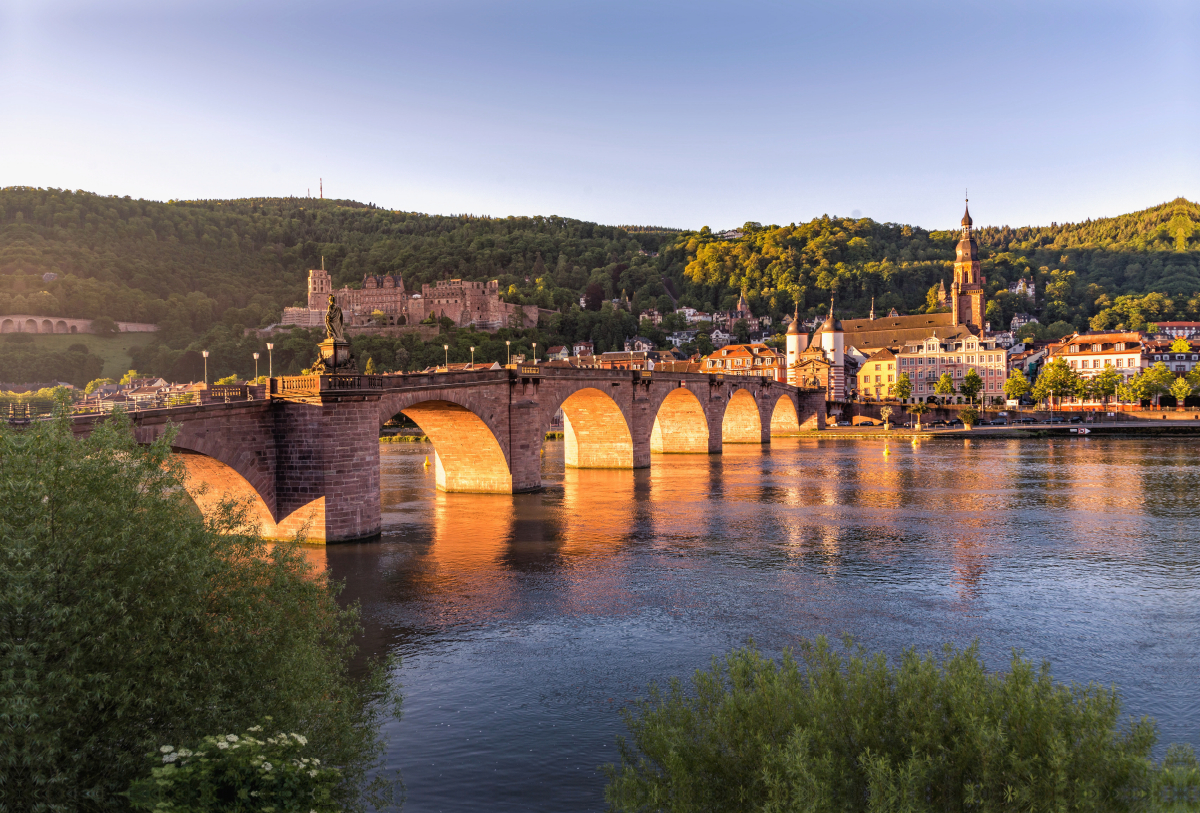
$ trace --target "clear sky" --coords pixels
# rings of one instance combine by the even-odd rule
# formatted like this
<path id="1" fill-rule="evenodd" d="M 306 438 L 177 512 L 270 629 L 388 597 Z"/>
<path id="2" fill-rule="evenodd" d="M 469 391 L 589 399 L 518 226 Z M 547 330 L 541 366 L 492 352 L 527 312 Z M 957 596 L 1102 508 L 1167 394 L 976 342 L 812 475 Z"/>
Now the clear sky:
<path id="1" fill-rule="evenodd" d="M 0 0 L 0 185 L 51 186 L 163 200 L 316 194 L 320 177 L 327 195 L 430 213 L 557 214 L 606 223 L 725 228 L 750 220 L 783 224 L 829 213 L 944 228 L 956 225 L 967 186 L 977 224 L 1025 225 L 1120 214 L 1175 198 L 1200 198 L 1200 3 L 1195 0 L 859 2 L 475 2 L 172 0 Z"/>

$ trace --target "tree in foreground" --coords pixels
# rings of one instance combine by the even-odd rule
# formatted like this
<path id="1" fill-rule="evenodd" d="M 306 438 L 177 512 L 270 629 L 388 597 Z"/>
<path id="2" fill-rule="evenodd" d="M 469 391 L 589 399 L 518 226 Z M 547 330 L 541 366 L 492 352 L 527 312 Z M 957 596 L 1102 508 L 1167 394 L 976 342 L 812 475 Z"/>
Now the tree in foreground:
<path id="1" fill-rule="evenodd" d="M 967 397 L 972 405 L 984 386 L 984 382 L 981 376 L 977 372 L 973 366 L 967 370 L 959 389 L 963 397 Z"/>
<path id="2" fill-rule="evenodd" d="M 1055 398 L 1074 397 L 1079 390 L 1080 380 L 1078 373 L 1068 365 L 1067 361 L 1060 357 L 1044 365 L 1035 382 L 1032 391 L 1033 397 L 1039 401 L 1046 401 Z"/>
<path id="3" fill-rule="evenodd" d="M 956 392 L 952 376 L 948 373 L 943 373 L 940 377 L 935 386 L 935 393 L 941 397 L 941 402 L 946 404 L 946 398 Z"/>
<path id="4" fill-rule="evenodd" d="M 341 809 L 361 809 L 370 795 L 367 775 L 382 753 L 378 723 L 394 706 L 381 668 L 367 682 L 352 681 L 348 670 L 358 626 L 356 610 L 340 608 L 328 578 L 311 570 L 296 542 L 271 545 L 246 529 L 245 514 L 233 503 L 203 519 L 183 488 L 185 474 L 171 454 L 169 435 L 146 447 L 137 445 L 128 424 L 119 414 L 84 440 L 75 440 L 63 411 L 59 419 L 16 432 L 0 427 L 0 719 L 4 719 L 0 803 L 9 811 L 126 810 L 129 802 L 119 794 L 147 772 L 147 753 L 201 742 L 206 736 L 241 731 L 270 717 L 279 730 L 307 737 L 309 754 L 340 773 L 332 795 Z"/>
<path id="5" fill-rule="evenodd" d="M 916 427 L 918 431 L 921 429 L 921 416 L 929 412 L 929 405 L 923 401 L 919 401 L 907 407 L 906 411 L 910 414 L 915 415 L 917 420 Z"/>
<path id="6" fill-rule="evenodd" d="M 1023 396 L 1029 393 L 1031 388 L 1027 378 L 1020 369 L 1014 368 L 1005 382 L 1004 387 L 1005 397 L 1011 400 L 1018 400 Z"/>
<path id="7" fill-rule="evenodd" d="M 1106 405 L 1117 392 L 1117 387 L 1124 381 L 1124 377 L 1107 361 L 1102 371 L 1091 379 L 1092 396 L 1101 401 Z"/>
<path id="8" fill-rule="evenodd" d="M 883 406 L 880 411 L 881 416 L 885 424 L 885 428 L 890 429 L 890 418 L 893 413 L 893 409 L 889 406 Z"/>
<path id="9" fill-rule="evenodd" d="M 618 740 L 620 764 L 606 766 L 606 799 L 615 811 L 812 811 L 876 811 L 1043 810 L 1110 811 L 1126 809 L 1155 786 L 1156 770 L 1148 758 L 1156 739 L 1156 725 L 1146 718 L 1122 723 L 1120 699 L 1113 688 L 1056 684 L 1045 664 L 1038 668 L 1015 652 L 1006 673 L 987 672 L 975 649 L 945 649 L 940 658 L 908 650 L 893 668 L 882 654 L 836 653 L 822 638 L 801 648 L 798 660 L 786 650 L 780 665 L 749 648 L 735 651 L 694 676 L 689 692 L 677 679 L 665 688 L 651 686 L 648 698 L 624 715 L 632 738 Z"/>
<path id="10" fill-rule="evenodd" d="M 1176 400 L 1178 410 L 1184 409 L 1184 402 L 1186 398 L 1191 396 L 1193 392 L 1193 388 L 1189 382 L 1183 377 L 1177 377 L 1170 387 L 1169 392 Z"/>
<path id="11" fill-rule="evenodd" d="M 912 382 L 907 373 L 901 373 L 898 377 L 895 385 L 893 389 L 894 396 L 903 402 L 911 398 L 913 390 Z"/>

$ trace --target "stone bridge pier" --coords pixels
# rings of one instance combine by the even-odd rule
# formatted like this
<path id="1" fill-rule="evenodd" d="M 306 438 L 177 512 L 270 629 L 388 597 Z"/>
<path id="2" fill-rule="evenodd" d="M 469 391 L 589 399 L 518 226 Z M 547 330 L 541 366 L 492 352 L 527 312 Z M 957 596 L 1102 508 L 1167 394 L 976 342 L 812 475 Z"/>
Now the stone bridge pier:
<path id="1" fill-rule="evenodd" d="M 437 488 L 443 491 L 506 494 L 540 489 L 543 440 L 557 412 L 563 412 L 565 465 L 574 468 L 634 469 L 649 467 L 656 456 L 663 455 L 658 465 L 670 465 L 670 454 L 719 454 L 726 443 L 770 443 L 771 436 L 824 428 L 824 391 L 799 389 L 761 377 L 577 369 L 531 366 L 498 370 L 398 376 L 316 376 L 273 379 L 268 400 L 142 411 L 132 415 L 138 439 L 149 443 L 175 424 L 173 447 L 188 471 L 190 492 L 202 511 L 210 511 L 226 495 L 242 499 L 264 536 L 283 539 L 303 530 L 308 542 L 321 543 L 369 538 L 380 532 L 379 434 L 383 423 L 401 414 L 411 418 L 432 440 Z M 75 433 L 86 435 L 103 416 L 79 416 Z"/>

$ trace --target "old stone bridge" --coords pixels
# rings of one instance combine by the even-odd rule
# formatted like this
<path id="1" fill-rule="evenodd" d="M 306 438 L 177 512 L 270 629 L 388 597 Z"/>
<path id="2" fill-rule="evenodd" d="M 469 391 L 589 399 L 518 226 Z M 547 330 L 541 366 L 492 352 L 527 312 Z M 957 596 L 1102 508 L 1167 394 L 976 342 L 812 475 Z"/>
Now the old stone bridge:
<path id="1" fill-rule="evenodd" d="M 151 442 L 173 424 L 179 428 L 172 446 L 187 466 L 192 494 L 202 510 L 226 494 L 248 501 L 265 536 L 282 539 L 304 528 L 308 541 L 319 543 L 369 538 L 381 532 L 379 429 L 399 413 L 411 418 L 432 440 L 437 488 L 453 492 L 512 493 L 541 488 L 541 445 L 557 411 L 563 410 L 566 465 L 581 468 L 649 468 L 653 453 L 719 453 L 724 443 L 769 443 L 771 435 L 824 427 L 824 391 L 804 390 L 759 377 L 522 366 L 508 369 L 398 376 L 331 375 L 272 379 L 269 398 L 134 412 L 132 416 L 139 442 Z M 87 434 L 101 416 L 77 416 L 75 433 Z"/>

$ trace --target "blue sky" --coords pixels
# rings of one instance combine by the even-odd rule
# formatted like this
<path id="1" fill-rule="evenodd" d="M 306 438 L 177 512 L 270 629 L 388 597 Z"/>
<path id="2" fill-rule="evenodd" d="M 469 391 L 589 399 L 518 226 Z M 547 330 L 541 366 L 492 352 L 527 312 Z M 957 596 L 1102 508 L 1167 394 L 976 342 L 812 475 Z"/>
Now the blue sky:
<path id="1" fill-rule="evenodd" d="M 1120 2 L 825 2 L 662 3 L 502 2 L 227 2 L 0 0 L 0 185 L 52 186 L 162 200 L 315 194 L 323 176 L 326 194 L 426 213 L 558 214 L 606 223 L 725 228 L 750 220 L 783 224 L 829 213 L 945 228 L 957 223 L 966 186 L 977 224 L 1044 224 L 1124 213 L 1182 196 L 1200 198 L 1200 4 L 1192 0 Z"/>

